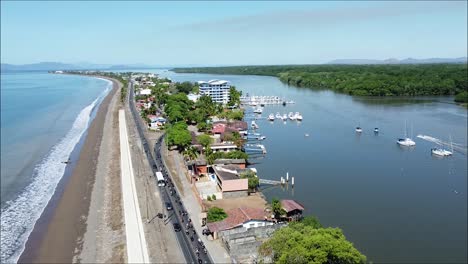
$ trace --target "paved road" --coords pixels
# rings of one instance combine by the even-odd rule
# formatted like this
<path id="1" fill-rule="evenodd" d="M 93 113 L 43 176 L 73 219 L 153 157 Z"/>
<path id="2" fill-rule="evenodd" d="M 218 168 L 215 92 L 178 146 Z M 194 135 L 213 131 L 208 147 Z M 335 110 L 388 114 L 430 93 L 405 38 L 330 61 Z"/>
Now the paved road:
<path id="1" fill-rule="evenodd" d="M 149 263 L 149 260 L 145 236 L 135 184 L 135 182 L 128 138 L 127 127 L 125 117 L 124 110 L 119 110 L 119 123 L 120 141 L 121 163 L 121 173 L 122 191 L 124 210 L 125 228 L 126 234 L 127 256 L 127 263 Z"/>
<path id="2" fill-rule="evenodd" d="M 129 107 L 136 124 L 139 136 L 142 141 L 146 156 L 153 171 L 153 180 L 157 180 L 155 176 L 156 171 L 161 171 L 168 183 L 166 187 L 161 187 L 160 191 L 164 204 L 168 203 L 172 206 L 173 210 L 168 211 L 168 219 L 172 224 L 177 223 L 182 227 L 182 231 L 176 232 L 177 239 L 187 262 L 196 263 L 213 263 L 208 253 L 205 253 L 203 249 L 205 245 L 198 242 L 199 237 L 193 227 L 188 229 L 186 227 L 190 217 L 189 215 L 186 215 L 182 212 L 187 212 L 181 200 L 176 191 L 166 167 L 164 165 L 162 161 L 160 149 L 163 141 L 163 136 L 158 140 L 153 149 L 155 157 L 152 156 L 151 150 L 144 134 L 144 128 L 146 131 L 146 126 L 142 121 L 136 109 L 134 102 L 134 94 L 132 82 L 129 82 L 128 91 Z M 153 218 L 151 221 L 155 221 Z"/>

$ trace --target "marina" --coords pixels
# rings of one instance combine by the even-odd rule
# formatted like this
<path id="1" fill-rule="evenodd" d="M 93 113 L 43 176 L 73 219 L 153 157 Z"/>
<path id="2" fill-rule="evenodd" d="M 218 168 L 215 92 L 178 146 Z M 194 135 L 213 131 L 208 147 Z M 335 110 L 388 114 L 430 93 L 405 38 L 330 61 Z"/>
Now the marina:
<path id="1" fill-rule="evenodd" d="M 290 104 L 294 104 L 295 102 L 291 100 L 287 100 L 278 96 L 253 96 L 255 95 L 249 96 L 248 94 L 245 96 L 241 96 L 240 100 L 243 105 L 257 106 L 274 105 L 280 105 L 285 104 L 283 105 Z"/>

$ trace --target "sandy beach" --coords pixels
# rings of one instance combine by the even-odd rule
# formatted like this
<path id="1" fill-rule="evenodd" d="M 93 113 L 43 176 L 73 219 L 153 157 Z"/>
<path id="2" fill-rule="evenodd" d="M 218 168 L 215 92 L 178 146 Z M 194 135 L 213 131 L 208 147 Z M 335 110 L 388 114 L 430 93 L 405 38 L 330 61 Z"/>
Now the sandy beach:
<path id="1" fill-rule="evenodd" d="M 121 205 L 120 182 L 119 145 L 117 113 L 120 106 L 120 82 L 110 79 L 113 83 L 113 88 L 102 102 L 88 130 L 77 161 L 72 172 L 63 187 L 63 193 L 57 202 L 55 209 L 47 216 L 49 220 L 36 239 L 29 239 L 24 252 L 18 262 L 23 263 L 60 263 L 81 262 L 123 262 L 125 258 L 125 249 Z"/>

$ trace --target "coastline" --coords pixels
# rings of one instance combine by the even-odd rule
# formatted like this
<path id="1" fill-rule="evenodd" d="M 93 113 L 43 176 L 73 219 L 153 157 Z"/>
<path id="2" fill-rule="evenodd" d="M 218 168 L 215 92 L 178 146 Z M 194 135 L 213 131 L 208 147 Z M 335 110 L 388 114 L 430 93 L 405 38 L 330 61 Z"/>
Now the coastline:
<path id="1" fill-rule="evenodd" d="M 99 76 L 95 78 L 104 78 L 113 82 L 113 87 L 102 101 L 97 110 L 95 116 L 79 144 L 82 144 L 79 153 L 75 153 L 78 157 L 76 162 L 68 170 L 69 175 L 65 174 L 54 193 L 55 200 L 52 200 L 37 222 L 18 261 L 20 263 L 29 262 L 49 263 L 72 262 L 83 246 L 83 237 L 86 231 L 88 215 L 90 213 L 91 195 L 93 191 L 95 182 L 99 178 L 103 178 L 102 173 L 97 174 L 98 161 L 101 154 L 100 148 L 103 140 L 105 122 L 109 124 L 108 115 L 117 108 L 116 99 L 121 85 L 115 80 Z"/>

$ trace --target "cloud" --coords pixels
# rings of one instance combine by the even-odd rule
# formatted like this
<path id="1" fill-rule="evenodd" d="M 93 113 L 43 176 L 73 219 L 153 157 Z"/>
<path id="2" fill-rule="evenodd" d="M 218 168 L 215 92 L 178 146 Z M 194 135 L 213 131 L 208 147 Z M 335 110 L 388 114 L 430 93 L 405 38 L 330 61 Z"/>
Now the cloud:
<path id="1" fill-rule="evenodd" d="M 459 12 L 464 10 L 466 16 L 466 1 L 452 1 L 450 2 L 371 2 L 365 7 L 359 7 L 352 3 L 344 3 L 340 8 L 297 10 L 286 10 L 264 13 L 260 13 L 253 15 L 236 16 L 223 19 L 200 22 L 176 26 L 177 30 L 201 32 L 225 31 L 234 32 L 241 32 L 251 30 L 277 29 L 286 28 L 290 29 L 301 28 L 320 27 L 334 25 L 344 25 L 355 22 L 362 21 L 371 21 L 384 18 L 407 16 L 414 16 L 419 14 L 430 15 L 435 15 L 446 12 L 451 12 L 455 11 Z"/>

